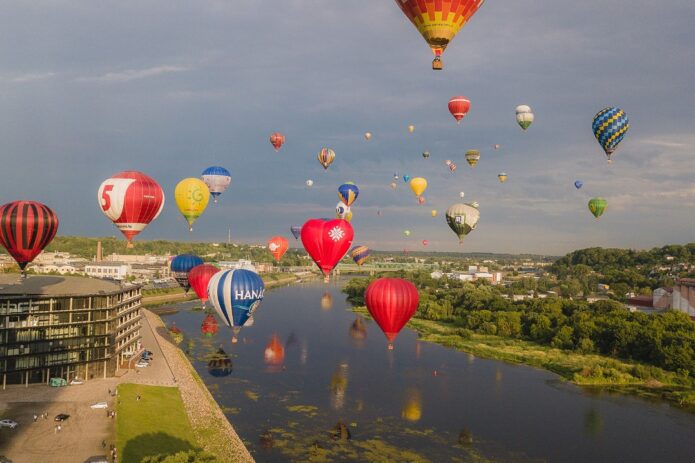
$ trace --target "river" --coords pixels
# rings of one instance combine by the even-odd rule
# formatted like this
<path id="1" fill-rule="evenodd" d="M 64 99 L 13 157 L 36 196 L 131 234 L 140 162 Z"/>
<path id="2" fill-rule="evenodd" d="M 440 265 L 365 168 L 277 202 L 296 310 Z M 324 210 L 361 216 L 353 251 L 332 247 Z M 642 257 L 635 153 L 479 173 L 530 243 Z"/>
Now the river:
<path id="1" fill-rule="evenodd" d="M 317 281 L 269 290 L 255 316 L 255 324 L 242 330 L 238 343 L 232 344 L 232 331 L 222 325 L 212 337 L 203 335 L 200 328 L 206 313 L 189 311 L 200 303 L 190 302 L 177 304 L 178 313 L 162 317 L 168 327 L 173 321 L 184 332 L 181 347 L 258 462 L 320 461 L 542 462 L 695 462 L 695 416 L 661 403 L 653 403 L 638 398 L 591 391 L 573 386 L 546 371 L 479 358 L 444 347 L 418 341 L 416 332 L 404 328 L 395 343 L 395 351 L 388 351 L 385 338 L 376 324 L 351 313 L 338 281 L 327 284 Z"/>

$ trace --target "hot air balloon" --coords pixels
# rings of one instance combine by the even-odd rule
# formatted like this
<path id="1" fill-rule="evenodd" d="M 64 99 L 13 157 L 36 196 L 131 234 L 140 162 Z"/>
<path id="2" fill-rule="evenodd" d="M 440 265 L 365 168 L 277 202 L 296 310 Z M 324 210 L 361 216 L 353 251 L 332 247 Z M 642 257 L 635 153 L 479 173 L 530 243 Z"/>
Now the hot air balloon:
<path id="1" fill-rule="evenodd" d="M 432 69 L 440 70 L 444 67 L 440 57 L 450 42 L 460 30 L 471 18 L 483 4 L 485 0 L 395 0 L 398 6 L 418 30 L 433 51 L 435 57 L 432 63 Z"/>
<path id="2" fill-rule="evenodd" d="M 310 179 L 309 179 L 305 181 L 305 185 L 310 188 L 311 187 L 314 185 L 314 181 Z"/>
<path id="3" fill-rule="evenodd" d="M 426 240 L 422 240 L 423 247 L 424 246 L 428 246 L 429 242 L 429 241 L 425 239 Z"/>
<path id="4" fill-rule="evenodd" d="M 349 182 L 342 185 L 338 188 L 338 195 L 340 200 L 348 207 L 352 205 L 357 198 L 359 194 L 359 189 L 353 182 Z"/>
<path id="5" fill-rule="evenodd" d="M 269 139 L 276 152 L 279 151 L 285 142 L 285 136 L 279 132 L 275 132 L 271 134 Z"/>
<path id="6" fill-rule="evenodd" d="M 212 355 L 208 362 L 208 372 L 211 376 L 216 377 L 225 377 L 230 375 L 233 371 L 233 367 L 231 359 L 221 347 L 220 347 L 216 353 Z"/>
<path id="7" fill-rule="evenodd" d="M 501 183 L 502 183 L 506 182 L 507 178 L 508 177 L 506 173 L 503 172 L 498 174 L 498 178 L 500 182 Z"/>
<path id="8" fill-rule="evenodd" d="M 477 150 L 468 150 L 465 154 L 465 156 L 466 160 L 471 167 L 475 167 L 477 164 L 480 158 L 480 152 Z"/>
<path id="9" fill-rule="evenodd" d="M 370 132 L 365 132 L 364 136 L 367 141 L 369 141 L 372 137 L 372 133 Z"/>
<path id="10" fill-rule="evenodd" d="M 457 165 L 455 163 L 451 162 L 448 166 L 448 167 L 452 174 L 453 173 L 454 173 L 457 168 Z"/>
<path id="11" fill-rule="evenodd" d="M 630 128 L 629 120 L 626 114 L 622 109 L 615 107 L 607 107 L 597 113 L 593 119 L 592 128 L 594 135 L 606 154 L 609 163 L 612 162 L 611 156 Z"/>
<path id="12" fill-rule="evenodd" d="M 430 157 L 430 153 L 428 151 L 424 151 L 422 154 L 422 156 L 424 159 L 428 159 Z"/>
<path id="13" fill-rule="evenodd" d="M 419 300 L 418 292 L 415 286 L 406 280 L 395 278 L 381 278 L 370 283 L 364 294 L 364 301 L 372 317 L 383 331 L 389 342 L 389 349 L 393 349 L 393 342 L 400 331 L 414 314 L 417 309 Z"/>
<path id="14" fill-rule="evenodd" d="M 213 166 L 204 170 L 201 176 L 202 181 L 206 184 L 215 203 L 217 203 L 218 197 L 227 189 L 231 182 L 231 176 L 229 171 L 223 167 Z"/>
<path id="15" fill-rule="evenodd" d="M 411 235 L 411 231 L 409 230 L 404 230 L 404 232 L 403 232 L 406 237 L 410 236 Z"/>
<path id="16" fill-rule="evenodd" d="M 352 244 L 354 233 L 352 226 L 347 221 L 339 219 L 335 220 L 327 221 L 319 219 L 310 219 L 303 225 L 301 233 L 301 238 L 305 249 L 327 278 L 329 274 L 347 252 Z"/>
<path id="17" fill-rule="evenodd" d="M 319 152 L 317 156 L 318 160 L 325 170 L 332 164 L 335 158 L 336 154 L 332 149 L 326 148 L 322 148 Z"/>
<path id="18" fill-rule="evenodd" d="M 415 129 L 415 126 L 411 124 L 412 125 L 408 125 L 408 131 L 409 133 L 413 133 Z"/>
<path id="19" fill-rule="evenodd" d="M 465 194 L 465 192 L 464 191 L 460 191 L 459 193 L 459 197 L 462 198 L 464 198 Z"/>
<path id="20" fill-rule="evenodd" d="M 264 361 L 267 365 L 276 367 L 280 366 L 284 363 L 285 353 L 284 347 L 278 336 L 275 333 L 272 337 L 270 342 L 265 346 L 264 355 Z"/>
<path id="21" fill-rule="evenodd" d="M 204 262 L 200 257 L 189 254 L 182 254 L 173 258 L 170 264 L 170 269 L 176 281 L 184 290 L 186 295 L 190 289 L 189 276 L 189 272 L 195 267 L 204 263 Z"/>
<path id="22" fill-rule="evenodd" d="M 268 248 L 271 253 L 277 262 L 279 262 L 287 250 L 289 245 L 288 240 L 281 236 L 276 236 L 271 238 L 268 242 Z"/>
<path id="23" fill-rule="evenodd" d="M 207 314 L 203 321 L 201 325 L 201 332 L 203 336 L 208 337 L 212 337 L 217 333 L 218 329 L 218 324 L 216 318 L 211 314 Z"/>
<path id="24" fill-rule="evenodd" d="M 347 206 L 341 202 L 339 202 L 336 206 L 336 218 L 339 219 L 343 219 L 349 222 L 351 221 L 352 217 L 352 213 L 351 208 Z"/>
<path id="25" fill-rule="evenodd" d="M 132 247 L 132 240 L 138 234 L 152 221 L 158 217 L 165 203 L 165 198 L 162 189 L 156 181 L 141 172 L 131 171 L 125 171 L 116 174 L 102 183 L 99 188 L 97 198 L 103 213 L 112 221 L 125 237 L 128 243 L 128 248 Z"/>
<path id="26" fill-rule="evenodd" d="M 589 201 L 588 206 L 589 210 L 594 216 L 597 219 L 603 214 L 607 206 L 607 202 L 605 199 L 598 197 L 600 198 L 593 198 Z"/>
<path id="27" fill-rule="evenodd" d="M 528 105 L 520 105 L 516 107 L 516 118 L 517 122 L 524 131 L 528 129 L 533 122 L 535 117 L 531 109 Z"/>
<path id="28" fill-rule="evenodd" d="M 398 180 L 399 178 L 399 177 L 398 173 L 394 173 L 393 178 L 394 180 Z"/>
<path id="29" fill-rule="evenodd" d="M 465 236 L 473 230 L 474 230 L 479 220 L 480 214 L 477 205 L 469 204 L 463 204 L 459 203 L 453 205 L 447 210 L 446 219 L 449 226 L 456 234 L 459 238 L 460 242 L 462 243 Z"/>
<path id="30" fill-rule="evenodd" d="M 236 342 L 239 331 L 259 305 L 263 298 L 265 286 L 262 279 L 256 272 L 242 269 L 234 269 L 218 272 L 210 279 L 207 290 L 209 298 L 221 319 L 233 330 L 232 343 Z"/>
<path id="31" fill-rule="evenodd" d="M 421 177 L 416 177 L 412 179 L 409 182 L 411 189 L 416 196 L 416 197 L 420 197 L 427 187 L 427 180 Z"/>
<path id="32" fill-rule="evenodd" d="M 205 305 L 208 299 L 208 294 L 207 292 L 208 284 L 211 279 L 219 270 L 217 267 L 209 264 L 203 264 L 192 268 L 188 273 L 189 284 L 201 301 L 203 308 L 205 308 Z"/>
<path id="33" fill-rule="evenodd" d="M 52 240 L 58 230 L 59 222 L 57 215 L 47 206 L 39 202 L 22 200 L 8 203 L 0 207 L 0 243 L 15 260 L 22 272 L 23 276 L 26 276 L 26 266 L 33 261 Z"/>
<path id="34" fill-rule="evenodd" d="M 298 239 L 300 235 L 301 230 L 301 226 L 291 226 L 291 229 L 290 227 L 291 232 L 295 238 L 296 239 Z"/>
<path id="35" fill-rule="evenodd" d="M 577 189 L 581 189 L 583 185 L 583 182 L 580 180 L 576 180 L 574 183 L 575 188 Z"/>
<path id="36" fill-rule="evenodd" d="M 196 178 L 186 178 L 179 182 L 175 189 L 175 198 L 177 206 L 179 210 L 189 224 L 189 231 L 192 231 L 192 226 L 198 217 L 203 213 L 207 206 L 210 194 L 208 187 L 204 182 Z"/>
<path id="37" fill-rule="evenodd" d="M 499 150 L 501 147 L 501 145 L 499 144 L 494 144 L 493 147 L 495 150 Z"/>
<path id="38" fill-rule="evenodd" d="M 424 205 L 426 202 L 426 200 L 424 196 L 420 196 L 419 198 L 418 196 L 418 201 L 419 205 Z"/>
<path id="39" fill-rule="evenodd" d="M 395 182 L 391 182 L 389 185 L 391 188 L 395 190 L 397 187 L 397 183 Z"/>
<path id="40" fill-rule="evenodd" d="M 322 310 L 327 311 L 331 309 L 333 304 L 333 299 L 331 293 L 327 292 L 325 292 L 322 296 L 320 303 L 320 305 Z"/>
<path id="41" fill-rule="evenodd" d="M 435 209 L 434 208 L 431 212 L 431 216 L 434 217 L 436 217 L 438 213 L 439 212 Z"/>
<path id="42" fill-rule="evenodd" d="M 365 246 L 356 246 L 351 249 L 350 254 L 353 259 L 358 266 L 363 265 L 365 261 L 366 261 L 370 254 L 369 248 Z"/>
<path id="43" fill-rule="evenodd" d="M 450 112 L 457 122 L 458 124 L 465 117 L 468 112 L 470 108 L 470 100 L 464 96 L 455 96 L 450 99 L 448 104 L 448 108 Z"/>

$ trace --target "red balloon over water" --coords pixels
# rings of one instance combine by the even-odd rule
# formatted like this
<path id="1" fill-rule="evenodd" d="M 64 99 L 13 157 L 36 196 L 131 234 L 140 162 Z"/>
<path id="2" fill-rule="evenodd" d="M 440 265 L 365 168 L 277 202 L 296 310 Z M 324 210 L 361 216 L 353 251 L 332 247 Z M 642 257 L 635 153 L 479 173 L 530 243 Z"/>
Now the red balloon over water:
<path id="1" fill-rule="evenodd" d="M 204 306 L 208 299 L 208 294 L 207 292 L 208 284 L 213 275 L 219 271 L 218 267 L 208 264 L 201 264 L 190 270 L 188 277 L 190 286 L 192 287 Z"/>
<path id="2" fill-rule="evenodd" d="M 51 242 L 57 231 L 59 223 L 57 215 L 48 207 L 41 203 L 32 201 L 14 201 L 0 207 L 0 242 L 17 262 L 23 272 L 26 266 Z"/>
<path id="3" fill-rule="evenodd" d="M 382 330 L 389 341 L 389 349 L 393 348 L 392 343 L 400 331 L 407 323 L 417 310 L 419 299 L 417 288 L 408 281 L 396 278 L 382 278 L 374 281 L 365 289 L 364 299 L 370 314 Z"/>
<path id="4" fill-rule="evenodd" d="M 342 219 L 331 220 L 315 219 L 310 219 L 302 226 L 301 233 L 301 239 L 305 249 L 323 273 L 327 276 L 345 255 L 351 247 L 354 235 L 354 231 L 350 223 Z"/>

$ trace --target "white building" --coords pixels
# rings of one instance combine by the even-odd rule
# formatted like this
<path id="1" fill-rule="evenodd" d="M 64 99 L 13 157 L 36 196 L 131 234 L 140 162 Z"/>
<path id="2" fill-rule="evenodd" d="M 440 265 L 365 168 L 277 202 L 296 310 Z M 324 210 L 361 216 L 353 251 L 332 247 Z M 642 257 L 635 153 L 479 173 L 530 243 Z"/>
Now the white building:
<path id="1" fill-rule="evenodd" d="M 134 264 L 157 265 L 167 265 L 170 259 L 170 256 L 153 255 L 145 254 L 147 255 L 123 255 L 114 253 L 105 257 L 104 260 L 108 262 L 114 262 L 124 264 Z"/>
<path id="2" fill-rule="evenodd" d="M 240 259 L 236 261 L 222 261 L 218 262 L 219 268 L 223 270 L 244 269 L 256 271 L 256 269 L 254 265 L 250 260 Z"/>
<path id="3" fill-rule="evenodd" d="M 679 278 L 673 288 L 672 301 L 672 309 L 687 313 L 691 317 L 695 317 L 695 279 L 691 278 Z"/>
<path id="4" fill-rule="evenodd" d="M 109 263 L 104 262 L 100 263 L 96 263 L 85 265 L 85 273 L 89 276 L 99 278 L 107 278 L 122 281 L 127 277 L 131 269 L 130 265 L 119 263 Z"/>

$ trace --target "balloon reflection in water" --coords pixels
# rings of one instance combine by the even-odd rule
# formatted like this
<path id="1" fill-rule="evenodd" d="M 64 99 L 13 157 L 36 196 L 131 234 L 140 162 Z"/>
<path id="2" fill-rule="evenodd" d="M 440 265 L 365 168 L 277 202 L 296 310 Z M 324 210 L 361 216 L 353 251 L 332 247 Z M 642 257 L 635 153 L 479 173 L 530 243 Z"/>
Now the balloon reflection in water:
<path id="1" fill-rule="evenodd" d="M 473 442 L 473 436 L 470 430 L 469 429 L 464 427 L 459 433 L 458 442 L 460 445 L 465 446 L 471 445 Z"/>
<path id="2" fill-rule="evenodd" d="M 411 422 L 416 422 L 420 420 L 422 413 L 422 399 L 421 394 L 418 389 L 410 388 L 406 391 L 405 398 L 405 403 L 404 407 L 402 411 L 402 417 L 407 420 Z"/>
<path id="3" fill-rule="evenodd" d="M 175 321 L 170 328 L 169 332 L 176 344 L 180 344 L 183 341 L 184 337 L 182 331 L 177 327 L 176 326 Z"/>
<path id="4" fill-rule="evenodd" d="M 351 433 L 347 425 L 343 421 L 339 421 L 333 429 L 333 438 L 336 440 L 351 440 Z"/>
<path id="5" fill-rule="evenodd" d="M 366 326 L 362 317 L 358 315 L 351 325 L 349 330 L 349 334 L 352 339 L 357 342 L 361 345 L 363 340 L 367 337 L 367 331 Z"/>
<path id="6" fill-rule="evenodd" d="M 201 334 L 206 337 L 212 337 L 217 333 L 218 329 L 218 322 L 212 314 L 208 314 L 204 319 L 201 325 Z"/>
<path id="7" fill-rule="evenodd" d="M 274 371 L 279 371 L 282 366 L 284 362 L 285 354 L 284 348 L 277 335 L 273 335 L 270 342 L 266 346 L 264 352 L 264 360 L 267 365 Z"/>
<path id="8" fill-rule="evenodd" d="M 227 355 L 225 351 L 220 347 L 217 352 L 213 354 L 210 358 L 207 365 L 209 374 L 214 377 L 225 377 L 230 375 L 233 370 L 231 358 Z"/>
<path id="9" fill-rule="evenodd" d="M 261 434 L 259 437 L 259 443 L 262 449 L 270 449 L 274 446 L 274 441 L 270 429 L 266 428 Z"/>
<path id="10" fill-rule="evenodd" d="M 326 311 L 331 310 L 333 304 L 333 300 L 332 296 L 329 292 L 325 292 L 322 297 L 321 300 L 321 309 Z"/>
<path id="11" fill-rule="evenodd" d="M 348 383 L 348 363 L 341 363 L 339 367 L 336 369 L 331 378 L 331 383 L 330 387 L 331 393 L 331 406 L 334 410 L 338 410 L 342 409 L 345 403 L 345 394 Z"/>

